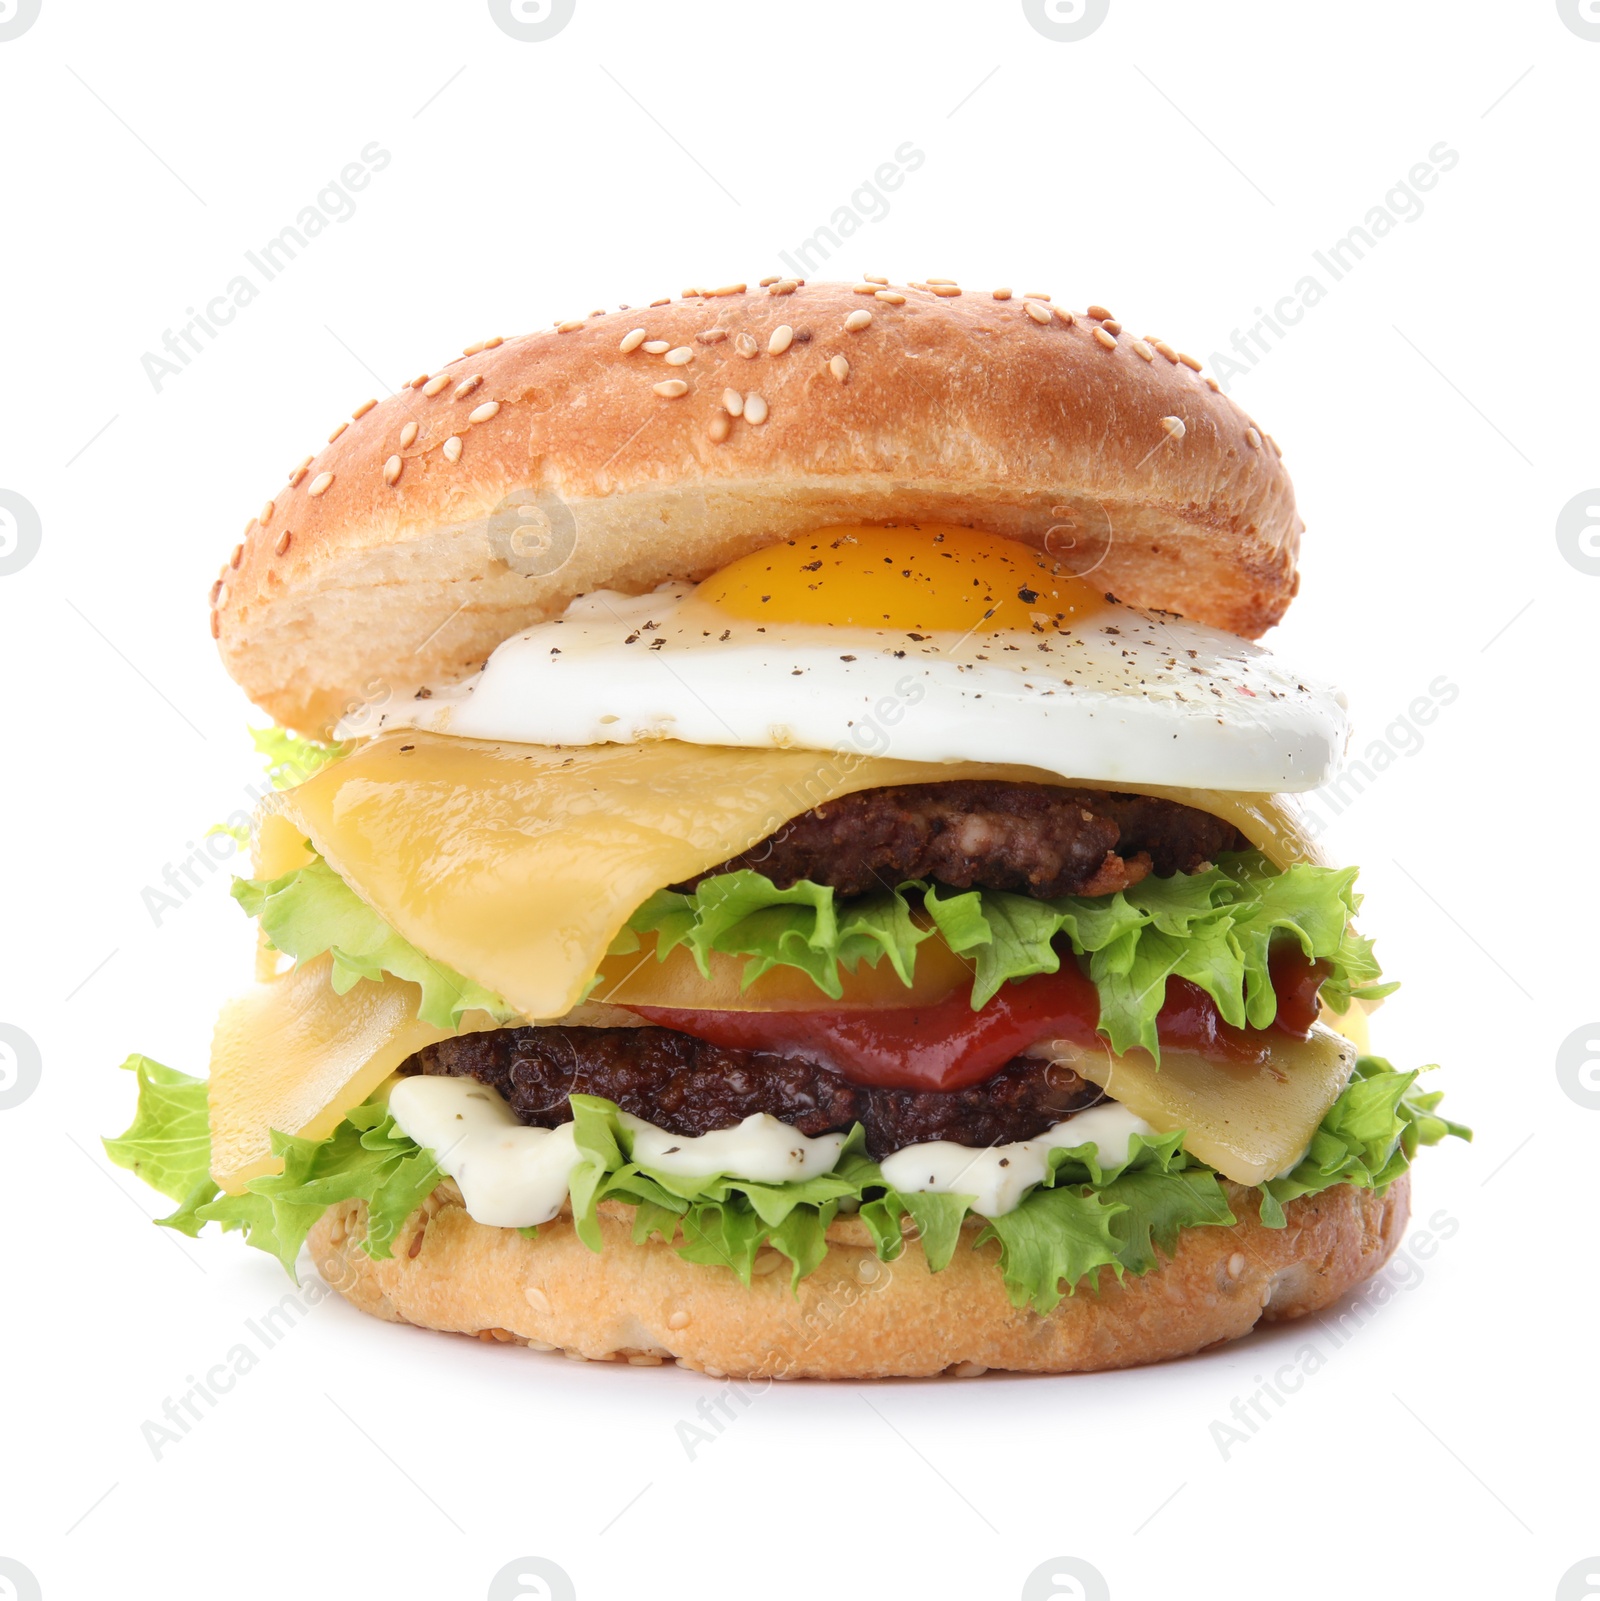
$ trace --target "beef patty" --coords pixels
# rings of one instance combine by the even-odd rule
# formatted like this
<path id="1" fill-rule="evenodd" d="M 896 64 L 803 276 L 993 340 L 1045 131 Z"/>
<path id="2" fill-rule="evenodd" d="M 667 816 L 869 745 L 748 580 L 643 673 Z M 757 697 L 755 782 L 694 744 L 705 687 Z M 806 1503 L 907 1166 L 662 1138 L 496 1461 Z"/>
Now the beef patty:
<path id="1" fill-rule="evenodd" d="M 842 895 L 860 894 L 912 878 L 928 878 L 959 889 L 977 887 L 1017 892 L 1039 898 L 1113 893 L 1147 876 L 1192 872 L 1223 852 L 1244 849 L 1248 843 L 1231 824 L 1182 803 L 1132 794 L 1021 782 L 957 780 L 948 782 L 878 788 L 847 795 L 798 816 L 758 844 L 676 888 L 689 889 L 707 877 L 744 868 L 756 870 L 784 888 L 801 879 L 829 885 Z"/>
<path id="2" fill-rule="evenodd" d="M 752 1113 L 768 1113 L 810 1137 L 864 1125 L 869 1152 L 878 1159 L 910 1145 L 943 1139 L 974 1148 L 1029 1139 L 1102 1098 L 1102 1092 L 1069 1069 L 1039 1059 L 1019 1057 L 981 1084 L 950 1093 L 866 1088 L 808 1060 L 719 1046 L 661 1027 L 605 1028 L 549 1026 L 512 1028 L 458 1036 L 425 1047 L 407 1060 L 400 1071 L 471 1077 L 502 1094 L 522 1124 L 549 1128 L 570 1121 L 569 1094 L 598 1095 L 675 1135 L 694 1136 L 733 1126 Z"/>

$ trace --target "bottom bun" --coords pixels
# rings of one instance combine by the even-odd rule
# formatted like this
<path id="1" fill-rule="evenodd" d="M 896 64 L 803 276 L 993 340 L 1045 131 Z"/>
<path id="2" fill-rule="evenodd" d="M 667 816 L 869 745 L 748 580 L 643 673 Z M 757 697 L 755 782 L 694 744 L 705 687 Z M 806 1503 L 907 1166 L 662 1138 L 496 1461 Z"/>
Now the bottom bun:
<path id="1" fill-rule="evenodd" d="M 1409 1177 L 1403 1175 L 1382 1196 L 1345 1185 L 1289 1204 L 1283 1230 L 1261 1225 L 1253 1191 L 1228 1186 L 1236 1225 L 1185 1230 L 1171 1259 L 1145 1275 L 1117 1281 L 1109 1268 L 1046 1315 L 1011 1305 L 998 1268 L 998 1245 L 970 1248 L 980 1224 L 974 1222 L 947 1268 L 932 1274 L 915 1239 L 895 1262 L 879 1262 L 861 1221 L 842 1217 L 829 1228 L 827 1258 L 791 1293 L 787 1259 L 764 1249 L 747 1288 L 730 1269 L 691 1264 L 661 1242 L 632 1243 L 628 1207 L 602 1204 L 603 1251 L 595 1254 L 577 1239 L 569 1217 L 542 1226 L 535 1237 L 474 1222 L 453 1183 L 442 1184 L 397 1235 L 395 1258 L 374 1261 L 361 1249 L 366 1205 L 353 1201 L 330 1208 L 311 1233 L 312 1257 L 328 1282 L 360 1309 L 386 1320 L 556 1350 L 573 1357 L 656 1365 L 666 1360 L 718 1377 L 840 1379 L 976 1374 L 988 1369 L 1054 1373 L 1124 1368 L 1179 1357 L 1240 1337 L 1259 1322 L 1297 1318 L 1328 1306 L 1382 1268 L 1399 1243 L 1409 1212 Z"/>

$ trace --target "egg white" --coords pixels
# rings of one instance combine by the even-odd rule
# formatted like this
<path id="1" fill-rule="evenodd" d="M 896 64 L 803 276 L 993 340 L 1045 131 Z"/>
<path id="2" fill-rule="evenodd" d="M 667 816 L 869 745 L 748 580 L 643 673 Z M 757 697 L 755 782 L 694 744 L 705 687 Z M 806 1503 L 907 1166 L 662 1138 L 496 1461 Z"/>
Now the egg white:
<path id="1" fill-rule="evenodd" d="M 1229 634 L 1119 605 L 1094 612 L 1068 631 L 909 634 L 887 629 L 751 622 L 696 601 L 692 585 L 666 585 L 638 598 L 603 590 L 578 598 L 563 616 L 504 641 L 476 677 L 423 698 L 363 708 L 340 724 L 339 738 L 361 737 L 396 727 L 547 745 L 588 745 L 668 738 L 704 745 L 802 748 L 924 761 L 1018 763 L 1089 781 L 1263 792 L 1308 791 L 1331 776 L 1349 735 L 1343 694 L 1288 671 L 1262 648 Z"/>

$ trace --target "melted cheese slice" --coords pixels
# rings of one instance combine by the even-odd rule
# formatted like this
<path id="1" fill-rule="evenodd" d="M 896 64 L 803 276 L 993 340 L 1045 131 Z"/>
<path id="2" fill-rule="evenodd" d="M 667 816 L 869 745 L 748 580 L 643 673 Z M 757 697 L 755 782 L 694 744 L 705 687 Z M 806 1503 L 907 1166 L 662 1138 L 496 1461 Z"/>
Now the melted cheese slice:
<path id="1" fill-rule="evenodd" d="M 325 957 L 256 985 L 224 1006 L 214 1031 L 208 1091 L 212 1178 L 229 1194 L 241 1193 L 248 1179 L 282 1169 L 271 1149 L 270 1130 L 321 1140 L 410 1054 L 448 1034 L 416 1018 L 420 990 L 405 981 L 359 982 L 345 996 L 336 995 L 330 981 L 331 958 Z M 486 1013 L 468 1013 L 462 1022 L 464 1032 L 498 1027 Z"/>
<path id="2" fill-rule="evenodd" d="M 299 839 L 307 836 L 341 876 L 397 931 L 428 955 L 487 986 L 532 1020 L 562 1017 L 579 1001 L 628 915 L 652 893 L 745 851 L 796 815 L 844 794 L 887 785 L 976 778 L 1066 784 L 1067 780 L 1028 766 L 920 763 L 803 751 L 704 747 L 677 742 L 561 748 L 453 738 L 412 731 L 380 737 L 264 804 L 270 813 L 257 837 L 257 871 L 272 877 L 304 859 Z M 1322 858 L 1285 797 L 1125 786 L 1129 790 L 1171 798 L 1230 820 L 1277 865 Z"/>
<path id="3" fill-rule="evenodd" d="M 1066 1065 L 1163 1133 L 1183 1129 L 1185 1149 L 1233 1181 L 1253 1186 L 1285 1172 L 1302 1157 L 1320 1121 L 1342 1092 L 1353 1070 L 1357 1047 L 1349 1040 L 1318 1026 L 1304 1042 L 1284 1034 L 1274 1040 L 1269 1063 L 1240 1064 L 1206 1058 L 1195 1053 L 1163 1048 L 1159 1070 L 1147 1053 L 1137 1050 L 1120 1057 L 1061 1041 L 1038 1045 L 1029 1054 L 1044 1056 Z"/>

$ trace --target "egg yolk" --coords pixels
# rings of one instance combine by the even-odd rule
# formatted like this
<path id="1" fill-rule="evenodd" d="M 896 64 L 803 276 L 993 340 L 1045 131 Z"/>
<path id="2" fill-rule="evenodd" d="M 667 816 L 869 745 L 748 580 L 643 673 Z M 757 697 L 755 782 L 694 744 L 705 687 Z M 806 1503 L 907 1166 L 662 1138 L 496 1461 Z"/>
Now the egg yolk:
<path id="1" fill-rule="evenodd" d="M 1104 594 L 1022 542 L 972 529 L 924 524 L 893 527 L 859 526 L 833 527 L 752 553 L 724 567 L 701 584 L 696 598 L 734 616 L 755 621 L 885 628 L 901 632 L 1042 631 L 1065 628 L 1106 604 Z"/>

